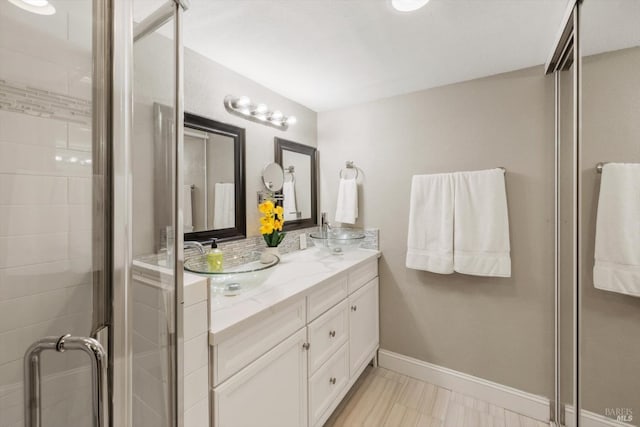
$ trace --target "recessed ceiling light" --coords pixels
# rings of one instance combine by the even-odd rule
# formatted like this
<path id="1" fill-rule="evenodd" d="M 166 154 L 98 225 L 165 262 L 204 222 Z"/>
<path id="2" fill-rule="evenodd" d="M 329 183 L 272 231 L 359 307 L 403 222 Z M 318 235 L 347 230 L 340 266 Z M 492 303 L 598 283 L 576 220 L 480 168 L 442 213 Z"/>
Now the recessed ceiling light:
<path id="1" fill-rule="evenodd" d="M 430 0 L 391 0 L 391 3 L 394 9 L 401 12 L 410 12 L 419 9 L 427 4 Z"/>
<path id="2" fill-rule="evenodd" d="M 29 12 L 41 15 L 51 15 L 55 14 L 56 10 L 54 6 L 50 4 L 48 0 L 9 0 L 9 2 L 18 7 Z"/>

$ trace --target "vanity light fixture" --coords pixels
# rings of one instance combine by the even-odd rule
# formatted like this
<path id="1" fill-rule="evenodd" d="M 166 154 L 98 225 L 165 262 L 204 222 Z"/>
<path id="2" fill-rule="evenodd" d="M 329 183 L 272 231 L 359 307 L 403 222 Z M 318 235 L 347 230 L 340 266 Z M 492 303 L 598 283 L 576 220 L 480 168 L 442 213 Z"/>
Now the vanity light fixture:
<path id="1" fill-rule="evenodd" d="M 283 130 L 287 130 L 289 126 L 297 123 L 296 116 L 287 116 L 278 110 L 270 110 L 266 104 L 262 103 L 253 103 L 248 96 L 244 96 L 236 97 L 231 95 L 227 95 L 224 100 L 225 109 L 230 113 L 248 120 L 263 124 Z"/>
<path id="2" fill-rule="evenodd" d="M 54 6 L 50 4 L 48 0 L 9 0 L 9 2 L 18 7 L 22 9 L 35 14 L 44 15 L 51 15 L 55 14 L 56 10 Z"/>
<path id="3" fill-rule="evenodd" d="M 427 4 L 430 0 L 391 0 L 391 4 L 394 9 L 401 12 L 411 12 L 419 9 Z"/>

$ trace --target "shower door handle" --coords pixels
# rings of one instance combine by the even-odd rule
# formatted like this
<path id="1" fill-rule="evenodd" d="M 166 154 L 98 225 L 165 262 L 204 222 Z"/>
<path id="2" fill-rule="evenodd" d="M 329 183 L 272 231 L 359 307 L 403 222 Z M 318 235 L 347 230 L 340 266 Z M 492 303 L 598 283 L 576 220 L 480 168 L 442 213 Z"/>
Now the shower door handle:
<path id="1" fill-rule="evenodd" d="M 108 427 L 107 370 L 107 361 L 106 354 L 101 344 L 96 339 L 85 337 L 73 337 L 67 334 L 60 337 L 54 336 L 45 337 L 33 343 L 28 349 L 24 357 L 24 394 L 25 416 L 25 427 L 41 427 L 42 423 L 41 410 L 41 384 L 40 361 L 41 353 L 46 350 L 53 350 L 60 352 L 75 350 L 82 351 L 89 355 L 91 362 L 92 384 L 92 421 L 94 427 Z"/>

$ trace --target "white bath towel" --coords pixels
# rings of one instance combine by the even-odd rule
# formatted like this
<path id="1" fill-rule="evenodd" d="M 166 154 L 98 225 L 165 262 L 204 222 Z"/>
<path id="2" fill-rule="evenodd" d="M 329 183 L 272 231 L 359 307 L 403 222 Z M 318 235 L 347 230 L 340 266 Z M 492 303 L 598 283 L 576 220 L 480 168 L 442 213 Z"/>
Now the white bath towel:
<path id="1" fill-rule="evenodd" d="M 341 178 L 339 184 L 335 221 L 343 223 L 354 224 L 358 217 L 358 192 L 356 178 L 346 179 Z"/>
<path id="2" fill-rule="evenodd" d="M 283 203 L 284 217 L 285 221 L 294 220 L 298 219 L 298 213 L 296 197 L 295 188 L 295 183 L 292 181 L 286 181 L 283 185 Z"/>
<path id="3" fill-rule="evenodd" d="M 406 266 L 413 269 L 424 270 L 442 274 L 451 274 L 454 270 L 453 248 L 454 188 L 454 182 L 452 174 L 435 174 L 431 175 L 419 175 L 413 176 L 411 190 Z"/>
<path id="4" fill-rule="evenodd" d="M 193 220 L 192 197 L 192 190 L 191 185 L 183 185 L 183 232 L 193 232 Z"/>
<path id="5" fill-rule="evenodd" d="M 594 284 L 596 288 L 629 295 L 640 297 L 640 164 L 632 164 L 610 163 L 603 166 L 597 214 L 595 249 Z"/>
<path id="6" fill-rule="evenodd" d="M 455 194 L 454 205 L 454 271 L 465 274 L 483 276 L 511 277 L 511 267 L 508 216 L 504 172 L 501 168 L 488 170 L 454 173 Z"/>
<path id="7" fill-rule="evenodd" d="M 221 229 L 230 228 L 235 226 L 235 183 L 216 183 L 215 186 L 214 210 L 213 229 Z"/>

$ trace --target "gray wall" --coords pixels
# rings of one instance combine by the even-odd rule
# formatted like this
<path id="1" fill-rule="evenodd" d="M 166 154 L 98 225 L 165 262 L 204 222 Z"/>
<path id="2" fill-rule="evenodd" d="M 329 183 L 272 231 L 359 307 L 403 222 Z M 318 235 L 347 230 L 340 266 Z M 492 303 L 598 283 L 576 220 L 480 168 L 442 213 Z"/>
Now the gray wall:
<path id="1" fill-rule="evenodd" d="M 346 160 L 353 160 L 361 170 L 359 226 L 379 227 L 382 256 L 380 263 L 381 348 L 386 349 L 537 394 L 551 396 L 553 376 L 553 128 L 553 79 L 544 77 L 542 66 L 395 97 L 326 113 L 318 113 L 318 144 L 320 156 L 322 208 L 333 218 L 339 171 Z M 406 269 L 405 263 L 410 185 L 411 175 L 418 174 L 489 168 L 506 166 L 506 173 L 512 253 L 512 279 L 474 277 L 457 274 L 443 275 Z"/>
<path id="2" fill-rule="evenodd" d="M 585 58 L 583 69 L 582 186 L 582 264 L 583 341 L 582 354 L 583 404 L 586 409 L 601 414 L 608 408 L 628 408 L 632 410 L 635 424 L 640 412 L 640 389 L 638 383 L 640 376 L 640 298 L 595 289 L 593 285 L 593 269 L 596 215 L 601 176 L 594 172 L 595 164 L 603 161 L 640 162 L 640 48 L 633 48 Z"/>

